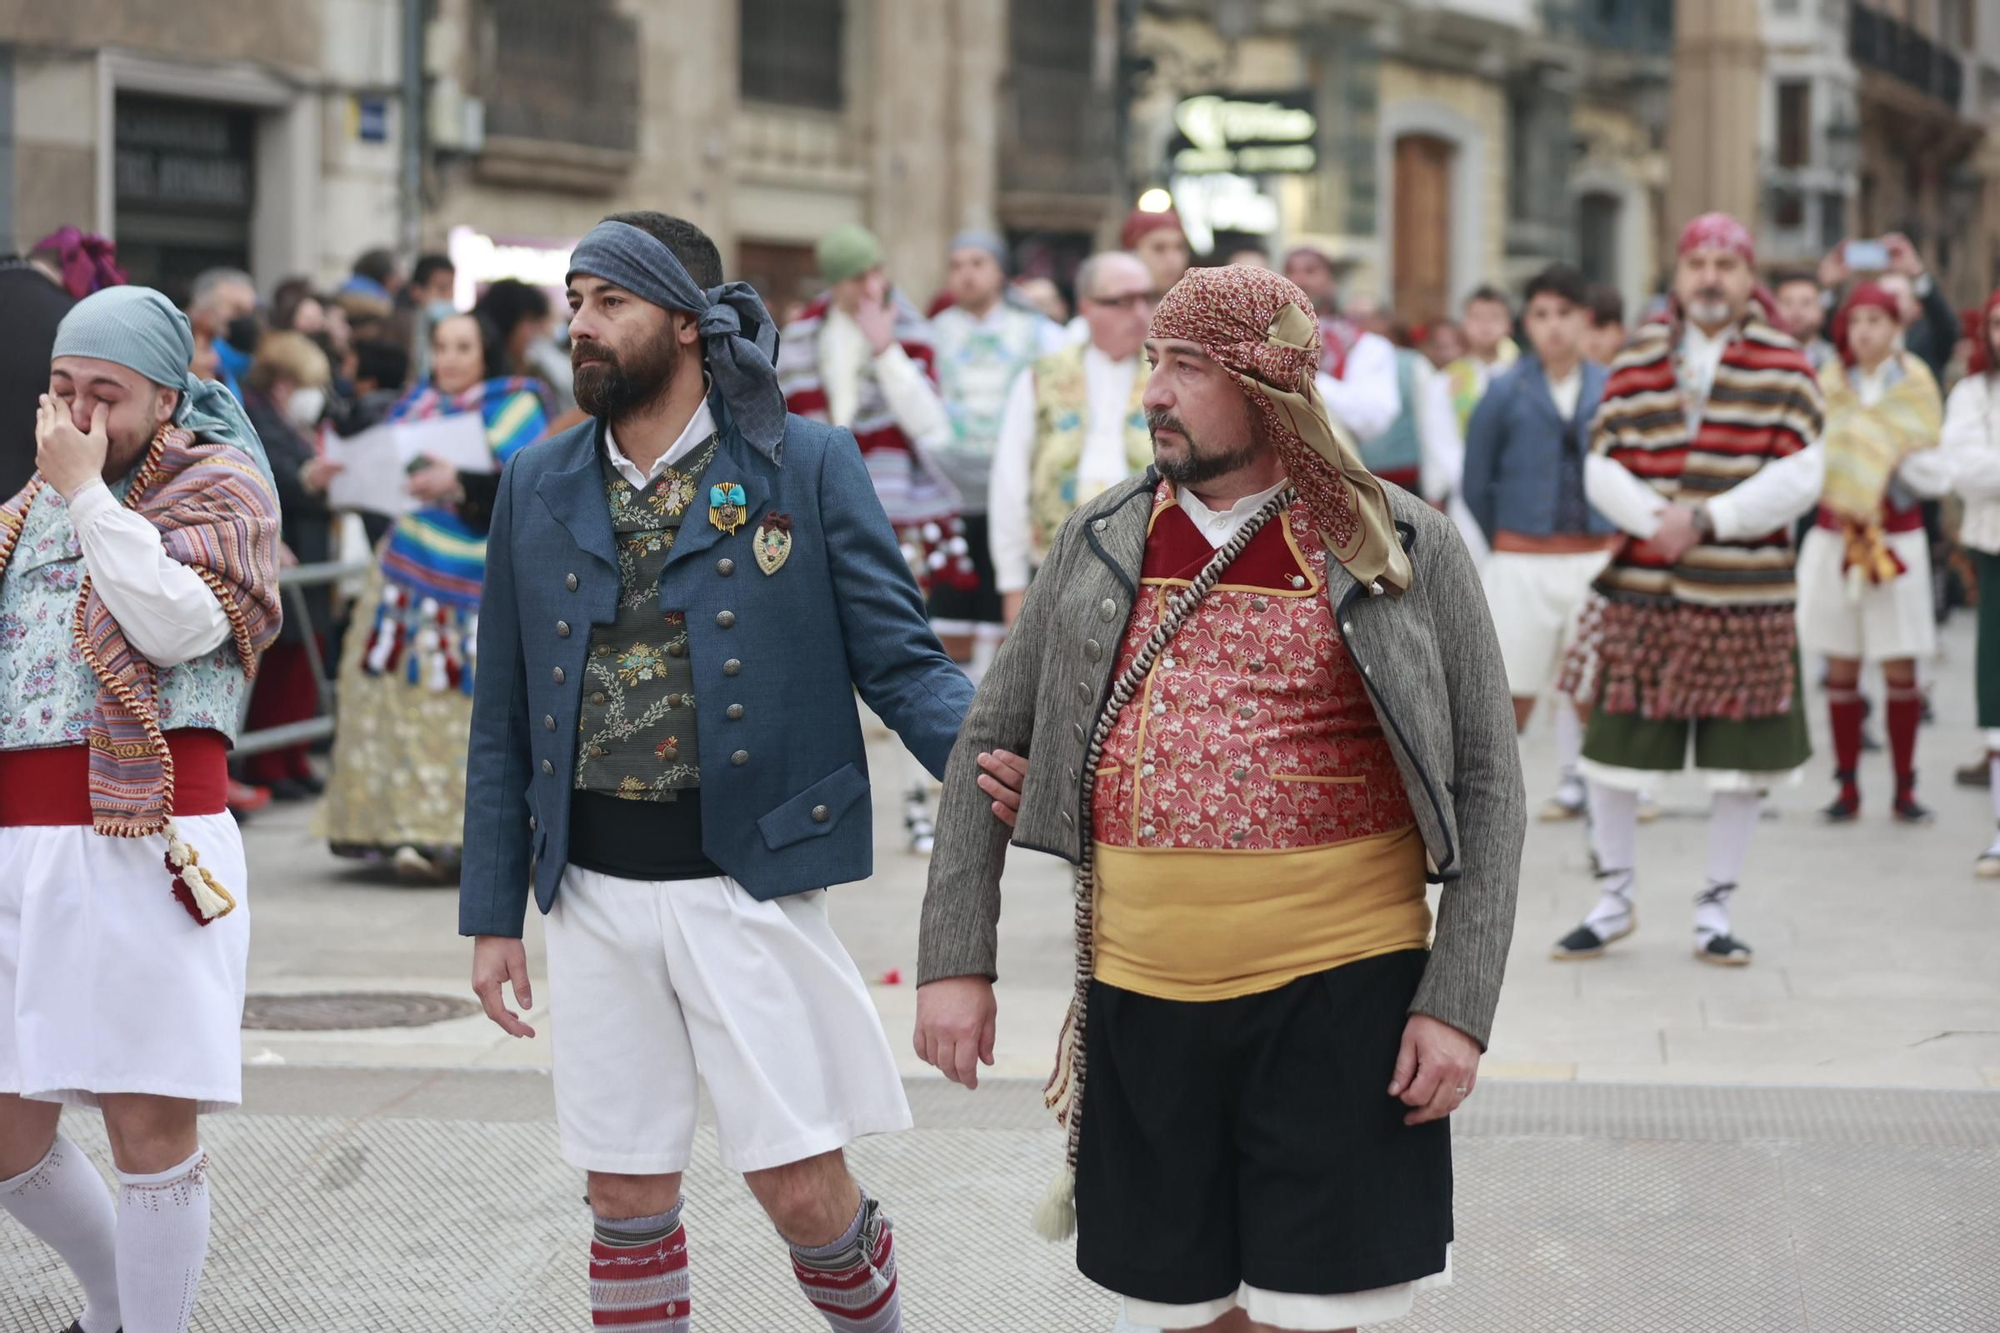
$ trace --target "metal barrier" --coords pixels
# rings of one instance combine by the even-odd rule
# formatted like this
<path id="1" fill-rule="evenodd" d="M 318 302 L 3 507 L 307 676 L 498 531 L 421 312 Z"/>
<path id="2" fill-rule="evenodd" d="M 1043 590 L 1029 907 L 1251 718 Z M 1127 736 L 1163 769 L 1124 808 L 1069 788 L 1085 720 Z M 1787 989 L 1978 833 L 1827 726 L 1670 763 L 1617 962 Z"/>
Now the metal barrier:
<path id="1" fill-rule="evenodd" d="M 348 577 L 367 574 L 373 567 L 372 559 L 342 562 L 324 562 L 300 565 L 280 571 L 279 582 L 286 615 L 294 623 L 309 627 L 303 641 L 314 679 L 320 714 L 309 720 L 240 733 L 233 751 L 238 756 L 252 755 L 292 745 L 314 742 L 334 735 L 335 726 L 336 691 L 316 636 L 310 632 L 310 617 L 305 597 L 305 588 L 331 584 Z M 240 720 L 247 720 L 253 690 L 245 693 Z"/>

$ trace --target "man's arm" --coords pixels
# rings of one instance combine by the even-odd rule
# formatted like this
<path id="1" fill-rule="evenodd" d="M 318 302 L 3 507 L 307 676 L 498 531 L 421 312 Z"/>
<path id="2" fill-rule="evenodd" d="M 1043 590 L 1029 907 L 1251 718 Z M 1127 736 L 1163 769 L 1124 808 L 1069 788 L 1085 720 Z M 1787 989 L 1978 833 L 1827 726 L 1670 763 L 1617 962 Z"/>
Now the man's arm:
<path id="1" fill-rule="evenodd" d="M 1717 538 L 1724 541 L 1744 540 L 1783 529 L 1817 505 L 1824 489 L 1825 463 L 1823 450 L 1818 443 L 1764 466 L 1725 492 L 1704 502 Z"/>
<path id="2" fill-rule="evenodd" d="M 1495 492 L 1498 456 L 1504 442 L 1504 423 L 1511 398 L 1510 387 L 1497 387 L 1481 397 L 1470 418 L 1466 432 L 1462 492 L 1467 507 L 1490 544 L 1496 531 L 1497 511 Z"/>
<path id="3" fill-rule="evenodd" d="M 825 448 L 818 492 L 820 516 L 851 678 L 863 698 L 933 775 L 942 775 L 973 692 L 968 678 L 945 654 L 925 615 L 921 595 L 850 432 L 840 429 Z"/>
<path id="4" fill-rule="evenodd" d="M 1007 597 L 1023 593 L 1029 584 L 1032 549 L 1030 508 L 1032 455 L 1035 431 L 1034 370 L 1025 369 L 1017 375 L 1007 397 L 993 455 L 988 508 L 989 541 L 997 590 Z"/>
<path id="5" fill-rule="evenodd" d="M 1452 719 L 1458 878 L 1442 886 L 1431 957 L 1410 1012 L 1438 1019 L 1487 1046 L 1512 934 L 1526 822 L 1526 798 L 1515 733 L 1514 714 L 1496 634 L 1476 569 L 1462 543 L 1439 536 L 1426 542 L 1432 553 L 1415 584 L 1426 600 L 1442 660 Z"/>
<path id="6" fill-rule="evenodd" d="M 1359 440 L 1370 440 L 1392 425 L 1403 408 L 1397 378 L 1394 346 L 1377 334 L 1364 334 L 1350 351 L 1342 380 L 1321 372 L 1315 382 L 1332 416 Z"/>
<path id="7" fill-rule="evenodd" d="M 222 604 L 201 577 L 167 553 L 159 532 L 147 518 L 120 505 L 102 480 L 93 480 L 68 499 L 69 515 L 93 586 L 132 647 L 157 666 L 170 667 L 209 654 L 230 638 L 231 626 Z"/>
<path id="8" fill-rule="evenodd" d="M 1418 423 L 1422 454 L 1421 490 L 1424 498 L 1435 504 L 1444 504 L 1456 496 L 1463 498 L 1466 445 L 1459 428 L 1445 376 L 1424 363 L 1419 369 L 1417 389 L 1418 401 Z"/>
<path id="9" fill-rule="evenodd" d="M 461 935 L 520 937 L 530 890 L 530 838 L 527 793 L 533 775 L 527 729 L 527 689 L 512 564 L 511 511 L 518 468 L 510 465 L 504 470 L 495 502 L 477 632 L 478 661 L 468 755 L 460 907 Z"/>
<path id="10" fill-rule="evenodd" d="M 1593 453 L 1585 459 L 1584 474 L 1586 497 L 1591 506 L 1623 531 L 1649 541 L 1660 529 L 1663 512 L 1671 506 L 1666 498 L 1620 464 L 1603 454 Z"/>

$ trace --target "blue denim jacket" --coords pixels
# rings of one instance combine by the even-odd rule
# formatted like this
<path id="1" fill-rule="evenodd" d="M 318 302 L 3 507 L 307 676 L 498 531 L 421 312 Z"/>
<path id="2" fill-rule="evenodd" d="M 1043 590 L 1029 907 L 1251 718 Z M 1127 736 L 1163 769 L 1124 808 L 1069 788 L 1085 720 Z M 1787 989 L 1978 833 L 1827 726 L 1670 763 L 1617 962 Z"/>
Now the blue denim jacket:
<path id="1" fill-rule="evenodd" d="M 872 819 L 857 692 L 932 772 L 941 774 L 972 698 L 973 686 L 942 650 L 926 619 L 922 599 L 850 432 L 792 416 L 778 466 L 756 452 L 731 425 L 720 398 L 711 398 L 721 441 L 695 495 L 702 506 L 716 484 L 740 484 L 746 500 L 743 524 L 730 534 L 713 525 L 706 508 L 690 513 L 659 580 L 661 610 L 685 612 L 695 683 L 704 853 L 756 898 L 767 899 L 867 877 L 872 871 Z M 552 907 L 566 863 L 581 687 L 592 626 L 613 621 L 621 582 L 601 470 L 602 424 L 593 420 L 519 452 L 505 467 L 494 509 L 478 635 L 478 667 L 468 765 L 460 933 L 520 936 L 530 889 L 544 913 Z M 761 570 L 751 543 L 765 515 L 790 517 L 789 557 L 770 575 Z"/>
<path id="2" fill-rule="evenodd" d="M 1491 383 L 1468 423 L 1462 493 L 1467 507 L 1490 542 L 1499 530 L 1534 536 L 1555 536 L 1557 500 L 1562 467 L 1581 468 L 1589 452 L 1590 426 L 1601 400 L 1608 375 L 1606 367 L 1587 361 L 1582 364 L 1583 383 L 1577 407 L 1576 448 L 1566 449 L 1566 424 L 1559 415 L 1538 358 L 1529 353 Z M 1607 536 L 1617 530 L 1613 524 L 1593 509 L 1588 511 L 1587 533 Z"/>

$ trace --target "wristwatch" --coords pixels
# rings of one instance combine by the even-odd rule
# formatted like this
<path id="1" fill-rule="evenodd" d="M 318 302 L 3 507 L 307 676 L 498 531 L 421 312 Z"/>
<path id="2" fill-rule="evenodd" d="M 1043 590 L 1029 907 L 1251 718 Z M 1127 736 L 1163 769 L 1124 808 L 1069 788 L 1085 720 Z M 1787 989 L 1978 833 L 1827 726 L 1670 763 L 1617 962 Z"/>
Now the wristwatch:
<path id="1" fill-rule="evenodd" d="M 1712 514 L 1705 503 L 1699 503 L 1693 506 L 1692 515 L 1694 526 L 1703 540 L 1712 540 L 1716 534 Z"/>

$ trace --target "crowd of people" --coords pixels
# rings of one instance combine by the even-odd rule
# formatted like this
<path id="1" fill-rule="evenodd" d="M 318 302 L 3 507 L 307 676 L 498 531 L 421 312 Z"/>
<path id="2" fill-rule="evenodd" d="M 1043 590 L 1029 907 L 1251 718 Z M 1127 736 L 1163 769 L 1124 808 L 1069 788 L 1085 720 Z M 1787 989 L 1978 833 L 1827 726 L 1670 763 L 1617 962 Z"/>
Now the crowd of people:
<path id="1" fill-rule="evenodd" d="M 776 320 L 696 226 L 655 212 L 613 214 L 576 247 L 560 335 L 548 292 L 500 280 L 467 307 L 448 258 L 368 252 L 333 290 L 217 268 L 194 278 L 183 306 L 125 281 L 110 243 L 66 228 L 0 269 L 11 325 L 1 375 L 0 641 L 0 847 L 16 867 L 0 905 L 0 1206 L 59 1249 L 85 1288 L 80 1330 L 186 1328 L 208 1238 L 207 1167 L 195 1117 L 238 1100 L 247 921 L 234 911 L 246 871 L 234 814 L 316 796 L 319 837 L 416 880 L 456 883 L 486 1014 L 518 1037 L 530 996 L 521 928 L 534 901 L 567 1008 L 555 1090 L 564 1156 L 588 1174 L 597 1325 L 685 1329 L 690 1299 L 680 1191 L 704 1076 L 722 1125 L 722 1153 L 772 1216 L 804 1294 L 838 1331 L 900 1328 L 894 1228 L 840 1155 L 851 1138 L 910 1124 L 893 1057 L 820 891 L 873 871 L 859 697 L 904 740 L 908 849 L 934 857 L 921 935 L 916 1050 L 968 1086 L 993 1055 L 998 882 L 1010 835 L 1076 866 L 1076 987 L 1049 1092 L 1069 1139 L 1040 1223 L 1140 1321 L 1167 1328 L 1358 1325 L 1398 1316 L 1450 1274 L 1449 1115 L 1473 1091 L 1511 935 L 1527 794 L 1510 743 L 1552 699 L 1559 768 L 1540 817 L 1585 826 L 1598 897 L 1552 957 L 1592 960 L 1637 929 L 1638 836 L 1653 784 L 1692 765 L 1711 791 L 1705 876 L 1691 898 L 1693 956 L 1719 967 L 1753 962 L 1730 914 L 1766 794 L 1809 763 L 1808 686 L 1822 687 L 1834 754 L 1833 824 L 1858 821 L 1877 701 L 1893 779 L 1892 819 L 1926 824 L 1915 759 L 1940 617 L 2000 574 L 2000 293 L 1963 322 L 1902 235 L 1762 284 L 1750 231 L 1721 213 L 1689 221 L 1658 295 L 1640 318 L 1566 264 L 1418 327 L 1342 285 L 1339 257 L 1310 245 L 1199 264 L 1173 211 L 1137 211 L 1070 284 L 1013 275 L 1006 240 L 984 229 L 954 236 L 936 296 L 902 290 L 878 237 L 850 224 L 818 240 L 820 295 Z M 457 419 L 478 458 L 410 458 L 393 513 L 344 507 L 340 439 Z M 1981 760 L 1960 776 L 2000 798 L 2000 594 L 1978 598 Z M 337 662 L 335 735 L 324 763 L 303 744 L 229 758 L 239 734 L 305 720 L 323 707 L 315 659 Z M 61 1102 L 102 1107 L 122 1180 L 117 1210 L 57 1121 Z M 364 565 L 353 587 L 317 577 L 282 615 L 283 568 Z M 108 1039 L 93 1007 L 37 1003 L 81 984 L 121 1019 Z M 131 899 L 83 915 L 49 906 L 74 892 Z M 1394 1070 L 1385 1105 L 1348 1067 Z M 1217 1096 L 1167 1116 L 1186 1079 Z M 1975 866 L 2000 877 L 2000 838 Z M 1330 1103 L 1352 1135 L 1320 1132 Z"/>

